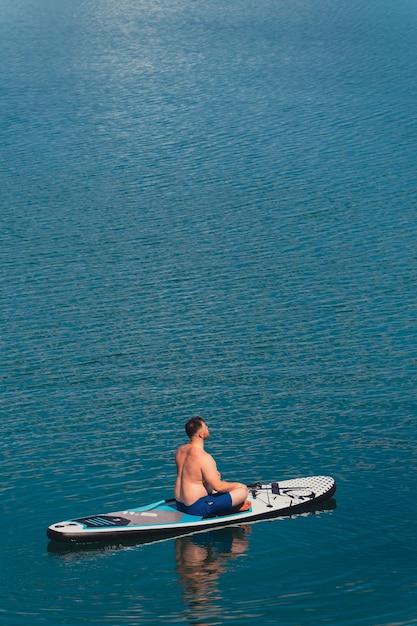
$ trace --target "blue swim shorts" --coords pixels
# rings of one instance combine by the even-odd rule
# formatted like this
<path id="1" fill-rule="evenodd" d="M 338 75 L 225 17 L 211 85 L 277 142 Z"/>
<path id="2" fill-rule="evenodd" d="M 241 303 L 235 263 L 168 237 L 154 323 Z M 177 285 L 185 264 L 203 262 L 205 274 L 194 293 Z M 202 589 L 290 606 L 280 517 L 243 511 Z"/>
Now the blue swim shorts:
<path id="1" fill-rule="evenodd" d="M 187 506 L 180 502 L 176 501 L 176 506 L 179 511 L 192 515 L 203 517 L 207 517 L 215 515 L 220 512 L 226 512 L 232 509 L 232 499 L 230 493 L 226 492 L 227 493 L 218 493 L 205 496 L 199 499 L 191 505 Z"/>

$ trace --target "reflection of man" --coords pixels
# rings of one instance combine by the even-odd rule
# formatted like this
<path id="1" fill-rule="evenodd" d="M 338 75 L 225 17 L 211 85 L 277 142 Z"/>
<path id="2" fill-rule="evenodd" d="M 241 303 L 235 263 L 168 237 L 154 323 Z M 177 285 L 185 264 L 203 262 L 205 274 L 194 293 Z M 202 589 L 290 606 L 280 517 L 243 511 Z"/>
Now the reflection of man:
<path id="1" fill-rule="evenodd" d="M 176 453 L 175 458 L 177 469 L 177 477 L 175 487 L 175 497 L 178 510 L 193 515 L 205 517 L 221 512 L 227 511 L 244 503 L 248 493 L 247 487 L 240 483 L 222 481 L 213 457 L 204 450 L 204 442 L 209 436 L 209 429 L 201 417 L 190 418 L 185 427 L 186 432 L 189 437 L 190 442 L 179 447 Z"/>
<path id="2" fill-rule="evenodd" d="M 175 544 L 177 571 L 184 589 L 185 599 L 189 604 L 190 615 L 189 616 L 190 623 L 204 625 L 215 617 L 219 617 L 222 611 L 218 580 L 221 573 L 227 571 L 227 564 L 229 560 L 242 556 L 248 551 L 248 534 L 252 531 L 249 525 L 237 527 L 227 528 L 212 532 L 177 538 Z"/>

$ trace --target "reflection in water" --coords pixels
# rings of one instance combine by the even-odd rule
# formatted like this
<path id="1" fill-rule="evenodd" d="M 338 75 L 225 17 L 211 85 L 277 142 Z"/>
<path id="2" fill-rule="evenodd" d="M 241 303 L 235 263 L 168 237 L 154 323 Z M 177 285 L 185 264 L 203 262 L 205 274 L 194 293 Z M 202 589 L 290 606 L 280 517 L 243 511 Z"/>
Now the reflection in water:
<path id="1" fill-rule="evenodd" d="M 184 597 L 189 607 L 189 622 L 194 625 L 204 626 L 207 620 L 222 613 L 221 596 L 218 584 L 220 574 L 226 571 L 228 561 L 244 555 L 248 548 L 248 535 L 252 528 L 248 525 L 238 527 L 231 527 L 205 533 L 177 538 L 175 542 L 176 566 L 183 587 Z"/>

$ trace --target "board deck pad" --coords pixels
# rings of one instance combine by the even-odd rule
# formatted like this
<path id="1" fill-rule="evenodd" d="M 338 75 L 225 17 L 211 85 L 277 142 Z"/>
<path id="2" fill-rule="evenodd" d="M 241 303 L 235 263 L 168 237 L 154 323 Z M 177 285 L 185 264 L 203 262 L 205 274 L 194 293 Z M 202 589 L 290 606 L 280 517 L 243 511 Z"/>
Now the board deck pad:
<path id="1" fill-rule="evenodd" d="M 55 541 L 77 543 L 130 539 L 134 538 L 139 540 L 152 538 L 176 536 L 223 526 L 252 522 L 288 515 L 305 510 L 331 498 L 336 490 L 336 484 L 333 478 L 328 476 L 312 476 L 303 478 L 266 483 L 258 482 L 248 485 L 250 508 L 245 511 L 236 511 L 205 518 L 180 512 L 176 508 L 174 500 L 162 500 L 146 506 L 99 514 L 68 520 L 50 525 L 47 530 L 48 537 Z"/>

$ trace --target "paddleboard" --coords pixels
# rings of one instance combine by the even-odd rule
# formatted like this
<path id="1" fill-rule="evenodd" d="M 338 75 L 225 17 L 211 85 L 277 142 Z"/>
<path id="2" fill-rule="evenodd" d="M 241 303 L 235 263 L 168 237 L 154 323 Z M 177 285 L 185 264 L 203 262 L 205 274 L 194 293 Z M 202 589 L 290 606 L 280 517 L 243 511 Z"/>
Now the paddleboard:
<path id="1" fill-rule="evenodd" d="M 312 476 L 267 483 L 258 482 L 248 485 L 250 508 L 245 511 L 232 512 L 207 518 L 186 514 L 177 510 L 173 499 L 163 500 L 145 506 L 68 520 L 52 524 L 47 529 L 47 536 L 54 541 L 70 543 L 81 543 L 131 540 L 132 539 L 145 540 L 172 537 L 242 523 L 249 523 L 294 514 L 313 508 L 318 504 L 331 498 L 336 490 L 336 484 L 333 478 L 328 476 Z"/>

